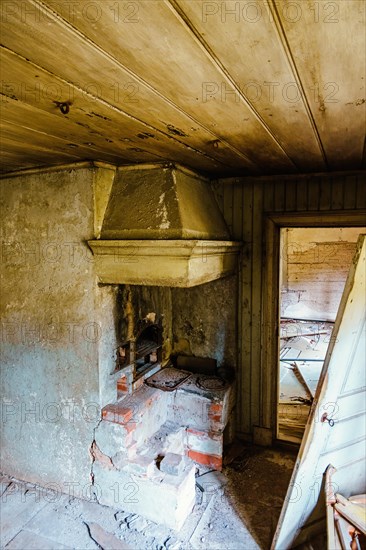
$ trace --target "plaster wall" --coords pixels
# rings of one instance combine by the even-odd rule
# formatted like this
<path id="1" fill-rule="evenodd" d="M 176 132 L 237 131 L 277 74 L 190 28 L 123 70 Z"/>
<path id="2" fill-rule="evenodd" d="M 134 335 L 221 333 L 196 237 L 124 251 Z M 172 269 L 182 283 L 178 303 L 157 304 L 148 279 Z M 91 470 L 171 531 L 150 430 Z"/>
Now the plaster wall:
<path id="1" fill-rule="evenodd" d="M 216 359 L 218 367 L 227 366 L 237 369 L 237 275 L 227 277 L 188 289 L 172 288 L 173 328 L 174 347 L 172 352 L 201 357 L 210 357 Z"/>
<path id="2" fill-rule="evenodd" d="M 365 228 L 340 227 L 336 228 L 283 228 L 281 234 L 282 277 L 281 294 L 281 315 L 288 317 L 327 320 L 334 321 L 336 316 L 346 280 L 356 248 L 357 239 L 359 234 L 365 232 Z"/>
<path id="3" fill-rule="evenodd" d="M 90 460 L 88 449 L 93 439 L 93 430 L 99 419 L 100 409 L 98 347 L 105 336 L 103 332 L 110 322 L 107 318 L 98 319 L 96 309 L 96 280 L 93 270 L 93 259 L 86 243 L 93 235 L 93 184 L 95 168 L 85 168 L 28 174 L 1 180 L 1 209 L 2 213 L 1 316 L 2 339 L 1 346 L 1 413 L 1 469 L 13 476 L 43 485 L 53 483 L 56 490 L 86 495 L 90 487 Z M 101 293 L 98 297 L 98 308 L 106 297 Z M 101 368 L 109 370 L 108 360 Z"/>
<path id="4" fill-rule="evenodd" d="M 101 231 L 101 239 L 202 239 L 227 240 L 229 236 L 227 228 L 208 181 L 197 174 L 187 172 L 179 167 L 154 165 L 145 165 L 134 167 L 125 168 L 120 167 L 117 171 L 111 191 Z"/>

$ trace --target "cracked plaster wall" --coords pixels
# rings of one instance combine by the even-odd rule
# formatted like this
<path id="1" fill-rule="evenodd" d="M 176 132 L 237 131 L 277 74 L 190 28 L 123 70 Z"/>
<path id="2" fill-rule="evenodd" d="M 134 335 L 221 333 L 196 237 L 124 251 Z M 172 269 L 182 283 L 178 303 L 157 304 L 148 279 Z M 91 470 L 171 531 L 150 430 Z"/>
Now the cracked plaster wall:
<path id="1" fill-rule="evenodd" d="M 1 377 L 2 410 L 1 429 L 1 469 L 12 476 L 41 484 L 56 483 L 59 490 L 67 493 L 71 491 L 87 497 L 90 480 L 90 458 L 88 450 L 93 439 L 93 429 L 97 424 L 103 399 L 108 399 L 108 377 L 113 367 L 116 323 L 114 308 L 116 289 L 112 286 L 98 288 L 93 267 L 93 258 L 85 241 L 94 237 L 93 214 L 93 187 L 95 168 L 34 173 L 1 180 L 2 242 L 2 263 L 1 326 L 2 330 Z"/>

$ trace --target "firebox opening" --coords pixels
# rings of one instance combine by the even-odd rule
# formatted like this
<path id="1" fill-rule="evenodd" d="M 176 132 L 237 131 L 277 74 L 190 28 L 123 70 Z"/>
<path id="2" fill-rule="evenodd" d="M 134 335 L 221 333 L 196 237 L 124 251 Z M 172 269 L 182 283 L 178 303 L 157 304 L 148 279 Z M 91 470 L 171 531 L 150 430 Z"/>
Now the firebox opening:
<path id="1" fill-rule="evenodd" d="M 151 366 L 162 361 L 162 339 L 161 335 L 162 331 L 158 325 L 154 324 L 142 330 L 139 336 L 136 340 L 136 372 L 140 374 L 146 371 Z"/>
<path id="2" fill-rule="evenodd" d="M 119 346 L 117 357 L 117 367 L 113 375 L 118 371 L 121 375 L 117 383 L 117 394 L 119 398 L 132 393 L 140 387 L 146 377 L 150 376 L 162 367 L 162 325 L 151 323 L 145 319 L 139 321 L 137 325 L 137 336 L 134 336 Z"/>

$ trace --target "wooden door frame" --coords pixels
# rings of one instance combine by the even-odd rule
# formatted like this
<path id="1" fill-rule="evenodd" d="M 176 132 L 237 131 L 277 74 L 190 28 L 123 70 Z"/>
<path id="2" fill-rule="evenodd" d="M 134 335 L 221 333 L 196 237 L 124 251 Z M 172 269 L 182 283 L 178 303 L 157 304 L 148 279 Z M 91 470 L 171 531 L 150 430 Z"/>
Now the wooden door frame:
<path id="1" fill-rule="evenodd" d="M 254 428 L 254 442 L 269 445 L 277 441 L 277 406 L 278 384 L 279 332 L 279 291 L 280 249 L 280 230 L 284 227 L 322 228 L 327 227 L 360 227 L 365 226 L 366 210 L 351 211 L 328 211 L 312 213 L 308 212 L 269 213 L 265 215 L 264 224 L 264 236 L 262 260 L 263 264 L 262 293 L 262 314 L 260 378 L 261 399 L 260 406 L 260 425 Z"/>

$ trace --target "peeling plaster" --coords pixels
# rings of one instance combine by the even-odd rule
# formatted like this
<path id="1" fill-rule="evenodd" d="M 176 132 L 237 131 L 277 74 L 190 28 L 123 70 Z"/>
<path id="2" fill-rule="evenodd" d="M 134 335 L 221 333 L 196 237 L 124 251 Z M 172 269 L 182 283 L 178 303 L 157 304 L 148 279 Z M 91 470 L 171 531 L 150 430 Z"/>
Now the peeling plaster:
<path id="1" fill-rule="evenodd" d="M 160 211 L 158 208 L 157 215 L 157 216 L 162 218 L 162 220 L 159 226 L 160 229 L 167 229 L 170 227 L 170 223 L 168 219 L 168 212 L 166 204 L 164 202 L 165 196 L 165 192 L 160 195 L 159 200 L 159 206 L 161 206 Z"/>
<path id="2" fill-rule="evenodd" d="M 90 475 L 91 489 L 90 493 L 94 500 L 99 503 L 96 490 L 94 488 L 95 483 L 94 466 L 95 461 L 99 459 L 98 450 L 100 454 L 102 454 L 98 448 L 96 442 L 96 431 L 102 421 L 101 417 L 93 430 L 93 440 L 89 448 L 89 453 L 91 460 L 90 471 Z"/>

